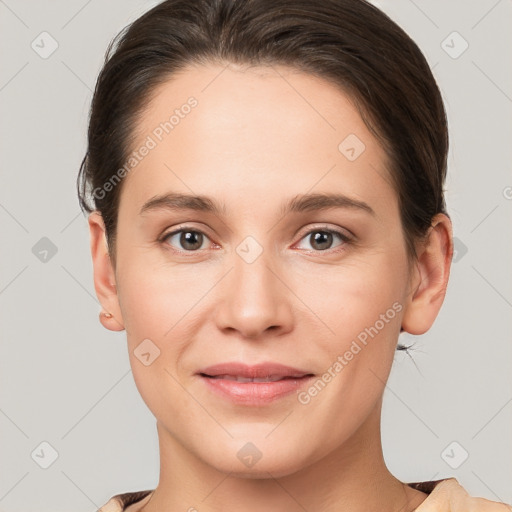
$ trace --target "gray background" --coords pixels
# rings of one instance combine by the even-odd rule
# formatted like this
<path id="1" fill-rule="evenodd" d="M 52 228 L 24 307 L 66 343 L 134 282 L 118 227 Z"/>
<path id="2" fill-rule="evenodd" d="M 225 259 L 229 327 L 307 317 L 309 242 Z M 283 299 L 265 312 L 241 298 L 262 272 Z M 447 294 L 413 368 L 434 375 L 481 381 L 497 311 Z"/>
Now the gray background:
<path id="1" fill-rule="evenodd" d="M 107 332 L 97 321 L 100 308 L 94 293 L 86 218 L 79 211 L 74 182 L 85 148 L 87 116 L 93 88 L 108 42 L 119 30 L 157 2 L 109 0 L 46 1 L 0 0 L 0 36 L 3 49 L 0 76 L 1 161 L 0 218 L 2 245 L 0 271 L 1 351 L 0 363 L 0 511 L 94 511 L 114 493 L 154 488 L 158 480 L 158 450 L 155 421 L 136 391 L 129 364 L 124 333 Z M 397 477 L 409 482 L 455 476 L 471 494 L 512 503 L 512 343 L 511 217 L 512 201 L 511 151 L 512 72 L 512 1 L 380 0 L 375 2 L 408 32 L 424 52 L 435 73 L 447 106 L 451 135 L 447 200 L 456 238 L 456 254 L 445 304 L 433 328 L 425 336 L 404 338 L 415 346 L 410 355 L 398 352 L 385 395 L 383 415 L 383 439 L 386 462 Z M 52 38 L 59 45 L 52 55 L 43 55 L 52 49 Z"/>

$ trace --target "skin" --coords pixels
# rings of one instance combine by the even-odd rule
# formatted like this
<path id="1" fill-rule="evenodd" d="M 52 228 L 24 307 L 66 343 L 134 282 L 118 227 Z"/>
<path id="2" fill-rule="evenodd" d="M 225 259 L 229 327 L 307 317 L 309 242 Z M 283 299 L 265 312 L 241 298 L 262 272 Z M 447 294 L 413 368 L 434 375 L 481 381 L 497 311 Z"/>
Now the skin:
<path id="1" fill-rule="evenodd" d="M 157 89 L 147 109 L 138 122 L 135 149 L 141 146 L 150 132 L 193 95 L 199 103 L 124 179 L 119 209 L 115 266 L 109 256 L 101 214 L 93 212 L 89 218 L 95 289 L 101 304 L 113 318 L 100 317 L 103 325 L 113 331 L 125 329 L 134 379 L 144 401 L 156 418 L 161 460 L 159 483 L 154 493 L 129 511 L 195 510 L 202 512 L 272 510 L 277 512 L 366 510 L 409 511 L 420 505 L 427 496 L 403 484 L 388 471 L 383 458 L 380 431 L 381 404 L 401 328 L 417 336 L 429 330 L 444 300 L 452 253 L 452 232 L 449 217 L 438 213 L 414 261 L 408 260 L 396 193 L 391 184 L 386 154 L 362 120 L 347 94 L 323 80 L 286 67 L 246 68 L 213 64 L 191 66 Z M 226 361 L 241 361 L 250 364 L 273 360 L 320 376 L 350 347 L 353 340 L 397 303 L 402 308 L 308 404 L 301 404 L 294 393 L 262 407 L 236 405 L 212 393 L 195 373 L 202 367 Z M 306 193 L 338 193 L 368 204 L 375 214 L 356 208 L 334 208 L 281 215 L 280 208 L 289 198 Z M 166 192 L 205 195 L 225 205 L 225 215 L 198 211 L 161 209 L 139 213 L 144 202 Z M 182 246 L 179 235 L 160 240 L 163 235 L 181 227 L 205 233 L 196 250 Z M 350 162 L 337 147 L 351 133 L 365 143 L 364 153 Z M 133 353 L 143 339 L 151 339 L 161 354 L 147 367 Z M 246 262 L 235 249 L 249 235 L 262 247 L 262 254 L 252 263 Z M 263 454 L 251 468 L 241 463 L 236 453 L 249 441 Z M 352 236 L 346 243 L 335 235 L 318 248 L 312 236 L 327 228 Z"/>

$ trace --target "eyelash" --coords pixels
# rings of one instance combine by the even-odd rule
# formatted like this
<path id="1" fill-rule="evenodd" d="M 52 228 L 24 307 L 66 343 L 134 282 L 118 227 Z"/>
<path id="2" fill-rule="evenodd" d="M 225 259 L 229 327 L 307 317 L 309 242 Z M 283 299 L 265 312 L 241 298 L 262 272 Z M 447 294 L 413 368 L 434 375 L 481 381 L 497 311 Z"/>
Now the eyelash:
<path id="1" fill-rule="evenodd" d="M 329 254 L 340 252 L 344 250 L 346 245 L 352 243 L 353 239 L 343 232 L 325 227 L 316 227 L 307 232 L 301 237 L 300 241 L 305 239 L 315 233 L 327 233 L 338 236 L 341 240 L 343 242 L 337 247 L 324 250 L 306 249 L 302 249 L 303 251 L 308 253 Z M 158 241 L 163 244 L 165 248 L 179 254 L 188 254 L 193 255 L 201 252 L 202 249 L 191 251 L 177 249 L 171 246 L 167 241 L 171 236 L 185 232 L 199 233 L 208 239 L 210 238 L 201 230 L 193 228 L 188 228 L 185 226 L 180 226 L 179 229 L 166 233 L 160 237 Z"/>

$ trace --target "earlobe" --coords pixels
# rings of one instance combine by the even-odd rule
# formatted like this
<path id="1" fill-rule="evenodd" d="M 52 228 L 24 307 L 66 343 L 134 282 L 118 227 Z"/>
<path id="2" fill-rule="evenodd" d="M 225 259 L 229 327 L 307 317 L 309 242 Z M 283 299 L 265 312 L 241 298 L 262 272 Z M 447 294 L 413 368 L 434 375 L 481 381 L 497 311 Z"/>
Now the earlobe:
<path id="1" fill-rule="evenodd" d="M 424 334 L 433 324 L 438 314 L 445 297 L 448 282 L 453 251 L 452 230 L 451 222 L 448 216 L 444 214 L 438 214 L 434 217 L 426 238 L 418 252 L 417 260 L 411 281 L 412 285 L 402 322 L 403 331 L 416 335 Z"/>
<path id="2" fill-rule="evenodd" d="M 98 211 L 93 211 L 89 216 L 88 220 L 90 236 L 90 246 L 93 265 L 94 281 L 96 294 L 103 308 L 99 315 L 100 322 L 106 328 L 113 331 L 120 331 L 124 330 L 124 326 L 120 309 L 119 304 L 115 279 L 115 274 L 109 254 L 103 218 Z"/>

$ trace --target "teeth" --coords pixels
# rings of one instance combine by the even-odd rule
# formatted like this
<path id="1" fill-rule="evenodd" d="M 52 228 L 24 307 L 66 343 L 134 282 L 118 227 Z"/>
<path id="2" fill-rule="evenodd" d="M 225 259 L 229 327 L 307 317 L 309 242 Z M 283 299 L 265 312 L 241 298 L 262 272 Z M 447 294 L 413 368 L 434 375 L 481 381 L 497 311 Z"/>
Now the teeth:
<path id="1" fill-rule="evenodd" d="M 249 382 L 275 382 L 284 379 L 285 377 L 277 375 L 272 375 L 262 378 L 252 378 L 240 376 L 224 375 L 218 375 L 211 378 L 217 379 L 221 379 L 234 381 L 246 383 Z"/>

